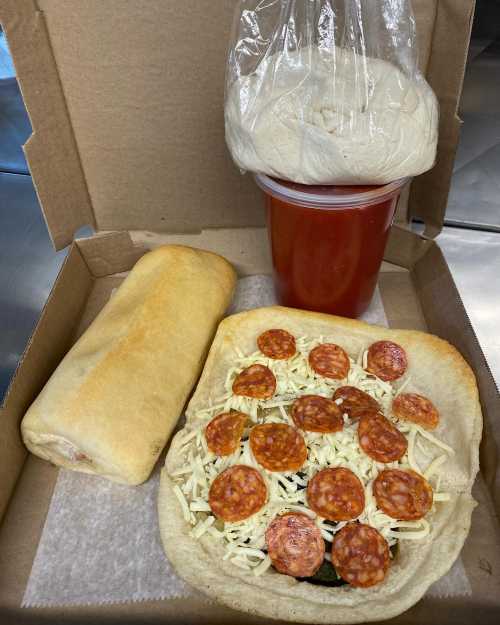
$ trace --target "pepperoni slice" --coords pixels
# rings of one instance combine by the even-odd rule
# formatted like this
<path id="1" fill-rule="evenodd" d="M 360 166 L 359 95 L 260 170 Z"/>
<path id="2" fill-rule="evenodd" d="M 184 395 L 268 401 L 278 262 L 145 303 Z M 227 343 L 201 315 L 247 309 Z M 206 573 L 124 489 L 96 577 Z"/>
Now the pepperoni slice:
<path id="1" fill-rule="evenodd" d="M 318 570 L 324 560 L 325 544 L 320 530 L 310 518 L 301 513 L 288 513 L 276 516 L 266 530 L 266 540 L 268 552 L 274 567 L 281 573 L 295 577 L 310 577 Z"/>
<path id="2" fill-rule="evenodd" d="M 364 489 L 360 480 L 351 470 L 341 467 L 336 468 L 327 468 L 320 471 L 309 481 L 307 489 L 307 500 L 310 508 L 323 518 L 332 521 L 345 521 L 354 519 L 362 513 L 365 505 Z"/>
<path id="3" fill-rule="evenodd" d="M 372 412 L 366 412 L 359 418 L 358 433 L 359 443 L 364 452 L 369 456 L 379 462 L 386 463 L 399 460 L 406 453 L 407 447 L 407 441 L 405 437 L 387 418 L 380 414 Z"/>
<path id="4" fill-rule="evenodd" d="M 316 395 L 305 395 L 294 401 L 291 410 L 291 415 L 294 422 L 297 427 L 307 431 L 326 433 L 341 431 L 343 427 L 343 420 L 341 411 L 335 402 L 330 399 Z"/>
<path id="5" fill-rule="evenodd" d="M 349 523 L 335 534 L 332 547 L 332 562 L 338 574 L 353 587 L 365 588 L 381 583 L 384 579 L 389 567 L 390 559 L 388 543 L 376 529 L 366 524 Z"/>
<path id="6" fill-rule="evenodd" d="M 345 378 L 349 372 L 350 366 L 349 358 L 346 352 L 340 346 L 333 344 L 326 343 L 316 346 L 309 354 L 309 363 L 312 369 L 318 374 L 331 379 L 339 380 Z"/>
<path id="7" fill-rule="evenodd" d="M 234 394 L 257 399 L 268 399 L 273 396 L 276 389 L 276 380 L 272 371 L 266 366 L 259 364 L 254 364 L 244 369 L 238 374 L 233 382 L 232 389 Z"/>
<path id="8" fill-rule="evenodd" d="M 333 396 L 333 400 L 341 399 L 343 400 L 339 407 L 342 414 L 345 413 L 353 420 L 358 420 L 361 414 L 367 410 L 378 412 L 380 409 L 380 405 L 375 399 L 365 392 L 353 386 L 344 386 L 337 388 Z"/>
<path id="9" fill-rule="evenodd" d="M 224 456 L 229 455 L 235 452 L 239 445 L 248 416 L 246 414 L 236 411 L 231 411 L 218 415 L 209 422 L 205 430 L 205 436 L 209 450 L 220 456 Z"/>
<path id="10" fill-rule="evenodd" d="M 427 429 L 435 429 L 439 422 L 439 415 L 438 411 L 431 401 L 425 397 L 414 393 L 402 393 L 395 398 L 392 404 L 392 408 L 393 412 L 398 418 L 416 423 Z"/>
<path id="11" fill-rule="evenodd" d="M 249 437 L 251 450 L 258 463 L 270 471 L 297 471 L 302 467 L 307 458 L 307 448 L 303 436 L 295 429 L 287 424 L 279 423 L 267 423 L 253 427 Z"/>
<path id="12" fill-rule="evenodd" d="M 215 516 L 228 522 L 235 522 L 243 520 L 258 512 L 264 505 L 267 499 L 267 490 L 265 482 L 259 472 L 254 468 L 244 465 L 234 465 L 218 475 L 213 482 L 209 491 L 209 505 Z"/>
<path id="13" fill-rule="evenodd" d="M 296 342 L 294 336 L 282 329 L 270 329 L 260 335 L 257 340 L 257 344 L 260 351 L 266 356 L 270 358 L 279 360 L 288 359 L 294 356 L 296 352 Z"/>
<path id="14" fill-rule="evenodd" d="M 383 381 L 393 381 L 401 377 L 405 372 L 407 368 L 407 359 L 405 350 L 399 345 L 390 341 L 379 341 L 374 343 L 369 347 L 367 357 L 367 371 L 375 375 Z"/>
<path id="15" fill-rule="evenodd" d="M 405 521 L 421 519 L 431 508 L 433 501 L 433 491 L 428 482 L 419 474 L 411 470 L 387 469 L 379 473 L 373 484 L 373 491 L 378 507 L 389 516 L 395 519 Z"/>

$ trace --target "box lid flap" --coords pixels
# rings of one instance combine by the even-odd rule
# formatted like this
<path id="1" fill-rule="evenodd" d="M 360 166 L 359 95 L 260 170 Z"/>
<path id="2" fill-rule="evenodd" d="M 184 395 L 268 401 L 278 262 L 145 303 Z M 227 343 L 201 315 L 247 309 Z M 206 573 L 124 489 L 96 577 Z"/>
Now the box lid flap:
<path id="1" fill-rule="evenodd" d="M 184 3 L 180 11 L 178 4 L 156 0 L 88 0 L 84 3 L 73 0 L 4 0 L 0 12 L 34 130 L 25 150 L 53 241 L 57 249 L 71 241 L 78 226 L 91 223 L 97 230 L 199 231 L 208 227 L 258 226 L 264 223 L 261 197 L 250 176 L 241 176 L 232 163 L 224 142 L 223 96 L 226 49 L 235 2 L 224 0 L 214 3 Z M 421 51 L 421 63 L 441 103 L 441 134 L 437 167 L 414 182 L 410 198 L 410 215 L 425 219 L 428 234 L 436 235 L 442 225 L 459 129 L 456 111 L 461 89 L 474 0 L 413 0 Z"/>
<path id="2" fill-rule="evenodd" d="M 76 143 L 71 124 L 57 67 L 55 63 L 43 15 L 38 9 L 35 0 L 5 0 L 0 7 L 0 20 L 8 37 L 9 46 L 14 60 L 21 90 L 31 122 L 33 133 L 24 147 L 27 159 L 51 237 L 57 250 L 68 244 L 77 230 L 84 225 L 96 226 Z"/>

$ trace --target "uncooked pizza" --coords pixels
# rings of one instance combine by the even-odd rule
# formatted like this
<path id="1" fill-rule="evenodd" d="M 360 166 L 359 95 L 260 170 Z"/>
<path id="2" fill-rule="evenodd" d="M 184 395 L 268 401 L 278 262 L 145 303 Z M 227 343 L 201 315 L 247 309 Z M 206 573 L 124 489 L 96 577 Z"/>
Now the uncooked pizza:
<path id="1" fill-rule="evenodd" d="M 428 586 L 451 566 L 465 538 L 474 502 L 469 493 L 476 469 L 481 420 L 473 375 L 454 348 L 437 338 L 418 332 L 394 331 L 329 316 L 275 307 L 235 315 L 221 324 L 197 390 L 189 406 L 186 426 L 174 439 L 163 474 L 159 508 L 162 537 L 168 557 L 186 580 L 231 606 L 265 615 L 295 620 L 351 622 L 393 616 L 416 601 Z M 434 562 L 436 550 L 444 554 Z M 442 532 L 448 524 L 450 537 Z"/>

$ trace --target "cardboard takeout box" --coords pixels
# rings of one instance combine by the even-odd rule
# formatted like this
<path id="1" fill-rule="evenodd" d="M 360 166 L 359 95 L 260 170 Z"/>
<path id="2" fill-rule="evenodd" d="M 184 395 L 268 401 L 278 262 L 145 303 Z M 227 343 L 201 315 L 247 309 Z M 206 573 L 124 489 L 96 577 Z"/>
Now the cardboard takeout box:
<path id="1" fill-rule="evenodd" d="M 182 3 L 134 0 L 2 0 L 0 18 L 6 32 L 34 132 L 25 149 L 52 239 L 57 249 L 71 243 L 69 253 L 1 409 L 0 470 L 0 622 L 148 622 L 239 623 L 263 622 L 257 618 L 199 602 L 168 601 L 66 608 L 24 609 L 19 608 L 58 472 L 56 468 L 26 453 L 18 432 L 21 417 L 76 337 L 84 330 L 137 259 L 149 248 L 167 242 L 180 242 L 217 251 L 234 263 L 241 275 L 270 272 L 262 198 L 250 176 L 242 177 L 232 164 L 225 148 L 222 111 L 225 53 L 235 1 Z M 397 225 L 392 231 L 379 284 L 391 327 L 426 329 L 452 342 L 476 371 L 486 421 L 481 452 L 482 471 L 473 493 L 480 503 L 473 516 L 472 531 L 461 555 L 474 593 L 465 599 L 425 599 L 392 623 L 443 623 L 494 622 L 500 608 L 500 535 L 494 512 L 500 512 L 500 493 L 496 450 L 500 440 L 498 393 L 438 244 Z M 435 169 L 416 179 L 398 211 L 400 221 L 417 216 L 426 223 L 426 236 L 436 236 L 442 225 L 460 123 L 457 112 L 473 10 L 473 0 L 414 0 L 423 69 L 439 98 L 441 110 L 439 156 Z M 89 223 L 98 233 L 90 239 L 73 240 L 75 231 Z"/>

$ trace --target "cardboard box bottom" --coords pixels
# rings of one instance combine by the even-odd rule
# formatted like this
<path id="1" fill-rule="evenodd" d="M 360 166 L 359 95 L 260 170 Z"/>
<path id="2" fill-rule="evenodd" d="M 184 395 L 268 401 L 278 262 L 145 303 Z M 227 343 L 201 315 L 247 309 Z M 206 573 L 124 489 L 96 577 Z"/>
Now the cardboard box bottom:
<path id="1" fill-rule="evenodd" d="M 58 472 L 57 468 L 29 454 L 23 466 L 0 530 L 0 609 L 3 623 L 75 623 L 95 620 L 100 622 L 183 623 L 258 623 L 262 619 L 230 610 L 211 602 L 174 600 L 141 602 L 111 605 L 21 609 L 20 605 L 45 519 Z M 68 347 L 87 327 L 122 280 L 141 252 L 130 248 L 129 236 L 109 235 L 73 245 L 62 273 L 73 278 L 70 282 L 61 275 L 48 302 L 41 322 L 46 326 L 44 333 L 35 335 L 24 360 L 22 376 L 27 376 L 32 365 L 29 360 L 30 352 L 43 349 L 38 364 L 43 371 L 28 400 L 34 397 L 55 366 L 43 339 L 46 333 L 61 337 L 51 348 L 62 356 Z M 460 598 L 425 598 L 391 623 L 423 623 L 439 614 L 439 623 L 467 623 L 473 618 L 480 623 L 496 622 L 500 613 L 500 535 L 488 486 L 492 486 L 495 476 L 487 475 L 476 480 L 474 495 L 480 504 L 474 513 L 471 533 L 462 552 L 462 557 L 472 590 L 472 596 Z M 467 321 L 464 311 L 459 309 L 453 282 L 438 247 L 433 243 L 410 270 L 385 263 L 378 282 L 390 327 L 436 330 L 441 322 L 444 328 L 448 306 L 455 305 L 455 319 L 462 327 Z M 232 240 L 233 253 L 225 252 L 243 273 L 257 273 L 270 268 L 261 261 L 253 268 L 250 258 L 235 258 L 235 251 L 242 248 Z M 68 298 L 76 300 L 72 315 L 60 315 L 68 304 Z M 438 303 L 435 299 L 434 288 L 440 288 L 442 297 Z M 472 360 L 481 356 L 472 350 Z M 10 394 L 19 392 L 14 384 Z M 79 298 L 71 294 L 81 289 Z M 463 314 L 463 319 L 456 319 L 457 314 Z M 18 421 L 23 415 L 21 410 L 17 416 Z"/>

